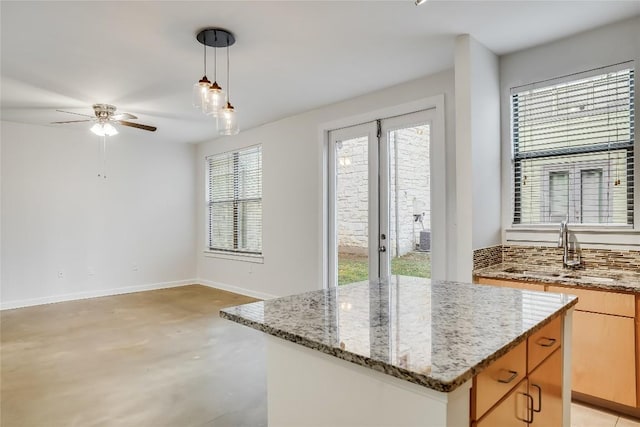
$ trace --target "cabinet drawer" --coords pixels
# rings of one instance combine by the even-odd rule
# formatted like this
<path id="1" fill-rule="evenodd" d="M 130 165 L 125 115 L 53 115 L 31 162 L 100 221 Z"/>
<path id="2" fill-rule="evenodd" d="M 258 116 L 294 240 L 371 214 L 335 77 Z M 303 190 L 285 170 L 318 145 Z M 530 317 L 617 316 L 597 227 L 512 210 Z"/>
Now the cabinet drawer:
<path id="1" fill-rule="evenodd" d="M 479 419 L 483 415 L 525 377 L 526 373 L 526 340 L 490 365 L 487 369 L 476 376 L 474 384 L 476 404 L 475 419 Z"/>
<path id="2" fill-rule="evenodd" d="M 579 300 L 576 306 L 576 310 L 630 317 L 635 317 L 635 300 L 634 295 L 603 291 L 588 290 L 571 287 L 567 287 L 549 286 L 547 291 L 552 292 L 569 294 L 578 296 Z"/>
<path id="3" fill-rule="evenodd" d="M 535 333 L 528 338 L 528 361 L 527 368 L 529 373 L 533 371 L 536 367 L 554 351 L 561 346 L 561 333 L 562 317 L 561 315 Z"/>
<path id="4" fill-rule="evenodd" d="M 497 279 L 480 277 L 478 280 L 478 284 L 491 285 L 495 286 L 510 287 L 519 289 L 539 291 L 541 292 L 545 290 L 543 284 L 517 281 L 501 279 Z"/>

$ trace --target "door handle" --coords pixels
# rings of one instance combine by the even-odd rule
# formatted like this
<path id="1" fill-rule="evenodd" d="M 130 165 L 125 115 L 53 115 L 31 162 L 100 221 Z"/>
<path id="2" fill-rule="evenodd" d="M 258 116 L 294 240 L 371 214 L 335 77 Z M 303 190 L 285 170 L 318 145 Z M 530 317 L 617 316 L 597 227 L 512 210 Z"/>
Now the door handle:
<path id="1" fill-rule="evenodd" d="M 379 248 L 379 252 L 386 252 L 386 247 L 384 246 L 380 246 Z"/>
<path id="2" fill-rule="evenodd" d="M 538 391 L 538 409 L 535 409 L 535 407 L 533 407 L 533 411 L 538 413 L 541 412 L 542 406 L 542 400 L 541 396 L 542 390 L 540 386 L 532 383 L 531 385 L 532 387 L 537 389 Z"/>
<path id="3" fill-rule="evenodd" d="M 529 424 L 533 423 L 534 417 L 533 403 L 534 401 L 533 397 L 530 394 L 526 393 L 519 392 L 519 394 L 524 396 L 527 400 L 527 417 L 526 419 L 520 418 L 517 414 L 515 415 L 517 419 L 526 423 Z"/>

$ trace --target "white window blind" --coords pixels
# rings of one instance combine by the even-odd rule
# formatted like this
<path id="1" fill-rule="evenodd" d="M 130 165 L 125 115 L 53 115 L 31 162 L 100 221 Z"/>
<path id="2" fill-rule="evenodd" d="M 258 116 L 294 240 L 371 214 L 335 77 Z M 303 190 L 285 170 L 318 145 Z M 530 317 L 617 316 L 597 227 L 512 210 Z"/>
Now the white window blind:
<path id="1" fill-rule="evenodd" d="M 254 146 L 246 149 L 206 157 L 208 184 L 207 194 L 208 208 L 208 247 L 212 250 L 252 254 L 262 254 L 262 153 L 261 146 Z"/>
<path id="2" fill-rule="evenodd" d="M 540 84 L 511 89 L 513 160 L 513 190 L 514 224 L 535 224 L 556 223 L 568 217 L 569 222 L 581 224 L 633 224 L 634 199 L 634 71 L 630 62 L 620 65 L 572 76 L 554 84 Z"/>

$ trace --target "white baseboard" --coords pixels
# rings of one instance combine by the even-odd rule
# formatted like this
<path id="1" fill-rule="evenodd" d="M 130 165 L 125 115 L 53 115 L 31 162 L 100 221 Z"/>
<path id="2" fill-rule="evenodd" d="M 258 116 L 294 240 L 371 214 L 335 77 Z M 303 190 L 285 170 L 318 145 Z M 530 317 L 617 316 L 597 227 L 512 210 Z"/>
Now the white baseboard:
<path id="1" fill-rule="evenodd" d="M 197 283 L 213 288 L 231 292 L 255 298 L 265 300 L 270 299 L 277 298 L 277 296 L 271 294 L 259 292 L 235 286 L 203 279 L 199 279 L 196 283 Z"/>
<path id="2" fill-rule="evenodd" d="M 4 301 L 0 302 L 0 310 L 5 310 L 33 306 L 60 302 L 123 294 L 145 291 L 177 287 L 201 283 L 195 279 L 183 280 L 140 285 L 91 291 L 72 293 L 38 298 L 10 301 Z"/>

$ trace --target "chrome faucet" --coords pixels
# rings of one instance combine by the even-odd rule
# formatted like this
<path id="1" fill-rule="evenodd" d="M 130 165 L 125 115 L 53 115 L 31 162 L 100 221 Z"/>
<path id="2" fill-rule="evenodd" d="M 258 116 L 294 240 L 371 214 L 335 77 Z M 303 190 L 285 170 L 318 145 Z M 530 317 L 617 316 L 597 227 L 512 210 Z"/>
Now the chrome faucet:
<path id="1" fill-rule="evenodd" d="M 558 247 L 563 247 L 563 268 L 576 268 L 580 265 L 581 261 L 579 253 L 577 255 L 577 259 L 569 259 L 569 246 L 568 223 L 568 217 L 560 223 L 560 231 L 559 236 Z"/>

